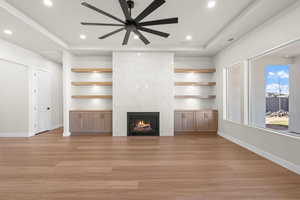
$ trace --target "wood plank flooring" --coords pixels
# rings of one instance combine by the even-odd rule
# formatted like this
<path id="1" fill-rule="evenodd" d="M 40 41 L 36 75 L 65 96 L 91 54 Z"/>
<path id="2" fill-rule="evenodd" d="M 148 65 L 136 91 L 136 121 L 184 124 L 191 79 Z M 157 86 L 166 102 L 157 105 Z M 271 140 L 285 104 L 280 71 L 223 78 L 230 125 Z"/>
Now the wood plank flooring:
<path id="1" fill-rule="evenodd" d="M 66 138 L 61 137 L 61 129 L 28 139 L 14 138 L 0 138 L 0 200 L 149 200 L 219 200 L 227 199 L 232 200 L 251 199 L 260 200 L 300 200 L 300 176 L 289 171 L 269 161 L 218 136 L 199 136 L 195 135 L 171 137 L 119 137 L 113 138 L 109 136 L 77 136 Z"/>

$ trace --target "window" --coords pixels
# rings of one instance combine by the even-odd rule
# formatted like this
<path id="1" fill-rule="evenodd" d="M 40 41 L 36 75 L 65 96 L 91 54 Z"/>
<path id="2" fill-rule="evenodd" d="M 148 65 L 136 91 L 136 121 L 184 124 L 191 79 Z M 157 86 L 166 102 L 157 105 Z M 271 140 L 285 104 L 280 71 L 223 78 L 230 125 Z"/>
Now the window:
<path id="1" fill-rule="evenodd" d="M 231 121 L 238 123 L 242 123 L 242 101 L 243 83 L 242 79 L 243 73 L 242 74 L 243 68 L 243 64 L 242 63 L 238 64 L 237 64 L 230 67 L 225 70 L 226 85 L 225 87 L 226 93 L 225 109 L 224 109 L 226 112 L 225 119 Z"/>
<path id="2" fill-rule="evenodd" d="M 270 65 L 265 67 L 265 92 L 266 104 L 265 127 L 277 130 L 288 130 L 289 118 L 289 65 Z"/>
<path id="3" fill-rule="evenodd" d="M 275 131 L 286 133 L 300 133 L 300 96 L 298 91 L 300 83 L 300 42 L 275 51 L 263 56 L 250 60 L 250 66 L 249 70 L 250 74 L 249 81 L 249 126 L 271 129 Z"/>

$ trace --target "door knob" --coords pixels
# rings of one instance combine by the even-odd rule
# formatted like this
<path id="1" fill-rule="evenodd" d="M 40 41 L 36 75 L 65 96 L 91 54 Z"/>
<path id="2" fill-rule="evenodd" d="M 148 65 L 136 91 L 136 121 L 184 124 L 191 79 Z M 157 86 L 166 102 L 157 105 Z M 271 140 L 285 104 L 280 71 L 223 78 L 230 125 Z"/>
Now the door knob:
<path id="1" fill-rule="evenodd" d="M 50 110 L 52 108 L 48 107 L 47 106 L 47 110 Z"/>

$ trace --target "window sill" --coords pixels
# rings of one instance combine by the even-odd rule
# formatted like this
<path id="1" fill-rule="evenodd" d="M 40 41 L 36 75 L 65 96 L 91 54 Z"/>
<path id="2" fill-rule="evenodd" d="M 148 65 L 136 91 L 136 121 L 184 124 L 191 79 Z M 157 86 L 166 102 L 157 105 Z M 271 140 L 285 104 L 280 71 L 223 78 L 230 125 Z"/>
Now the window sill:
<path id="1" fill-rule="evenodd" d="M 259 127 L 250 125 L 248 125 L 241 123 L 229 120 L 225 120 L 223 119 L 224 122 L 227 122 L 242 126 L 246 126 L 246 127 L 255 129 L 259 130 L 264 131 L 271 134 L 276 134 L 289 137 L 296 139 L 299 139 L 300 141 L 300 134 L 290 132 L 286 131 L 277 131 L 272 129 Z"/>

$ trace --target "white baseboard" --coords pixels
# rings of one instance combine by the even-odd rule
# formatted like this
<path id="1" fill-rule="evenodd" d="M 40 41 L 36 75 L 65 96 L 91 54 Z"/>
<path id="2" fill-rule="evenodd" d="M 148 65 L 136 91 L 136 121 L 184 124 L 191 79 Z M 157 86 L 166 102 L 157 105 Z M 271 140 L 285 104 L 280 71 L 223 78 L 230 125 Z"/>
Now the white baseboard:
<path id="1" fill-rule="evenodd" d="M 28 132 L 4 132 L 6 133 L 2 132 L 2 134 L 0 131 L 0 137 L 8 138 L 9 137 L 15 138 L 18 137 L 22 137 L 22 138 L 26 137 L 30 137 Z"/>
<path id="2" fill-rule="evenodd" d="M 66 137 L 72 136 L 70 135 L 72 134 L 68 131 L 64 131 L 66 132 L 63 132 L 63 136 Z"/>
<path id="3" fill-rule="evenodd" d="M 260 149 L 255 146 L 242 141 L 236 138 L 225 134 L 221 132 L 218 132 L 218 136 L 219 135 L 230 141 L 243 147 L 265 158 L 275 163 L 296 173 L 300 175 L 300 166 L 285 160 L 279 157 L 267 152 Z"/>

